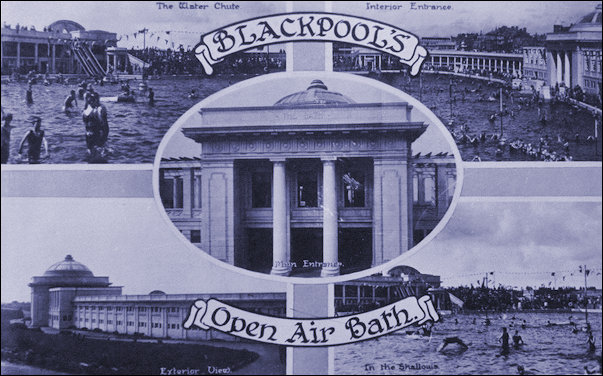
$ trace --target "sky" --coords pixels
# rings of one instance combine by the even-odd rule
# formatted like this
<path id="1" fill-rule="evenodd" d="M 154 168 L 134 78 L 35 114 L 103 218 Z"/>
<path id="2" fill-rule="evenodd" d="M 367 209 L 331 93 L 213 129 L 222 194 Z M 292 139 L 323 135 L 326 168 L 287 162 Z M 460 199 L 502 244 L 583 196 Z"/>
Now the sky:
<path id="1" fill-rule="evenodd" d="M 3 198 L 1 216 L 1 290 L 2 302 L 30 300 L 30 289 L 27 285 L 32 276 L 42 275 L 46 269 L 69 254 L 87 266 L 98 276 L 109 276 L 114 286 L 124 286 L 125 294 L 146 294 L 157 289 L 169 293 L 284 291 L 284 284 L 251 277 L 221 267 L 210 261 L 210 256 L 189 244 L 185 244 L 176 236 L 177 230 L 160 217 L 158 204 L 151 198 Z M 475 285 L 486 273 L 495 272 L 488 277 L 498 285 L 523 287 L 555 284 L 551 272 L 556 272 L 556 286 L 583 286 L 584 280 L 577 267 L 584 264 L 594 271 L 588 278 L 589 285 L 601 288 L 602 202 L 556 202 L 536 200 L 532 202 L 459 202 L 448 224 L 430 243 L 399 263 L 417 268 L 422 273 L 441 275 L 444 286 Z"/>
<path id="2" fill-rule="evenodd" d="M 121 36 L 120 47 L 142 46 L 142 38 L 138 34 L 135 39 L 133 33 L 146 27 L 149 31 L 146 40 L 147 45 L 165 48 L 173 43 L 177 47 L 181 44 L 185 47 L 194 45 L 200 40 L 200 35 L 231 23 L 254 17 L 287 11 L 285 2 L 221 2 L 225 4 L 236 4 L 240 9 L 215 9 L 216 1 L 188 1 L 189 4 L 208 5 L 207 9 L 179 9 L 178 1 L 165 1 L 164 4 L 173 5 L 173 9 L 160 9 L 156 1 L 142 2 L 68 2 L 62 1 L 36 2 L 2 1 L 0 19 L 7 24 L 33 25 L 39 30 L 57 20 L 64 19 L 76 21 L 88 30 L 99 29 L 114 32 Z M 467 32 L 487 32 L 500 25 L 526 27 L 530 33 L 552 32 L 554 23 L 568 25 L 576 22 L 584 15 L 594 10 L 597 1 L 558 1 L 550 2 L 532 1 L 504 2 L 500 1 L 464 2 L 433 1 L 428 4 L 451 5 L 451 9 L 446 11 L 428 10 L 413 10 L 410 1 L 379 2 L 374 0 L 353 2 L 333 2 L 331 11 L 370 18 L 395 25 L 419 36 L 449 36 Z M 367 10 L 367 5 L 401 5 L 399 10 Z M 317 3 L 317 10 L 325 9 Z"/>
<path id="3" fill-rule="evenodd" d="M 459 202 L 448 224 L 432 241 L 404 262 L 424 273 L 440 275 L 445 286 L 454 286 L 475 284 L 488 273 L 495 272 L 488 278 L 495 283 L 513 287 L 538 286 L 543 284 L 547 287 L 584 286 L 584 275 L 579 273 L 579 266 L 586 264 L 594 272 L 588 276 L 588 284 L 601 289 L 602 247 L 602 202 L 542 201 L 517 202 Z"/>

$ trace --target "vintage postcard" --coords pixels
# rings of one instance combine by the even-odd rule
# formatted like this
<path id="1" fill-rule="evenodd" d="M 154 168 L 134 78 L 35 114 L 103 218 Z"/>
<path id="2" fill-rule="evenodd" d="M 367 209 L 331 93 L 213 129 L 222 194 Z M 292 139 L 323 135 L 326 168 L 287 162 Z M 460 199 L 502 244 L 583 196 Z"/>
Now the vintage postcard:
<path id="1" fill-rule="evenodd" d="M 108 374 L 189 375 L 212 374 L 601 374 L 602 302 L 602 10 L 600 2 L 394 1 L 315 2 L 125 1 L 71 2 L 5 1 L 1 3 L 2 147 L 1 188 L 2 374 Z"/>

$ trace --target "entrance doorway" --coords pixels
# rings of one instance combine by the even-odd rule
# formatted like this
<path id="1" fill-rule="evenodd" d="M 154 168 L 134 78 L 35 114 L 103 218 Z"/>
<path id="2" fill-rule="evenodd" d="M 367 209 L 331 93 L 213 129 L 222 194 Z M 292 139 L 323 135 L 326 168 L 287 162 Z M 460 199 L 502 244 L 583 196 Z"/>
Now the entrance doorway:
<path id="1" fill-rule="evenodd" d="M 341 268 L 342 273 L 349 273 L 370 268 L 372 264 L 372 228 L 346 228 L 339 230 L 339 261 L 343 264 Z"/>
<path id="2" fill-rule="evenodd" d="M 272 267 L 273 249 L 273 232 L 271 228 L 247 228 L 248 238 L 248 247 L 245 260 L 242 260 L 245 265 L 244 268 L 254 271 L 264 273 L 270 273 Z"/>
<path id="3" fill-rule="evenodd" d="M 295 228 L 291 230 L 291 261 L 294 266 L 291 271 L 296 274 L 310 274 L 317 273 L 318 277 L 322 268 L 320 264 L 323 260 L 323 238 L 322 229 L 318 228 Z"/>

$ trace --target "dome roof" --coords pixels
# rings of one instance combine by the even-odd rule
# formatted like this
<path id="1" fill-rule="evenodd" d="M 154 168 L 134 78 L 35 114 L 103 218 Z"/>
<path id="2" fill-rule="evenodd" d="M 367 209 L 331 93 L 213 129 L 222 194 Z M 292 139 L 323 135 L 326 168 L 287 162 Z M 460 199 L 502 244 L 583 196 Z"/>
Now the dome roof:
<path id="1" fill-rule="evenodd" d="M 67 255 L 64 260 L 56 263 L 49 268 L 47 270 L 44 274 L 44 276 L 51 277 L 63 276 L 68 277 L 93 277 L 93 273 L 84 265 L 74 260 L 71 255 Z"/>
<path id="2" fill-rule="evenodd" d="M 342 105 L 355 103 L 353 100 L 340 93 L 329 91 L 326 85 L 320 80 L 313 80 L 308 88 L 304 91 L 297 92 L 284 97 L 275 103 L 275 106 L 291 106 L 314 105 Z"/>
<path id="3" fill-rule="evenodd" d="M 601 31 L 602 25 L 602 7 L 599 3 L 594 11 L 586 15 L 577 23 L 573 25 L 570 29 L 570 31 Z"/>
<path id="4" fill-rule="evenodd" d="M 405 265 L 399 265 L 389 270 L 387 274 L 391 276 L 400 277 L 401 274 L 408 275 L 421 275 L 421 273 L 416 269 L 412 267 Z"/>
<path id="5" fill-rule="evenodd" d="M 82 31 L 86 29 L 83 26 L 76 22 L 68 20 L 58 20 L 60 21 L 56 21 L 49 25 L 49 28 L 63 32 Z"/>

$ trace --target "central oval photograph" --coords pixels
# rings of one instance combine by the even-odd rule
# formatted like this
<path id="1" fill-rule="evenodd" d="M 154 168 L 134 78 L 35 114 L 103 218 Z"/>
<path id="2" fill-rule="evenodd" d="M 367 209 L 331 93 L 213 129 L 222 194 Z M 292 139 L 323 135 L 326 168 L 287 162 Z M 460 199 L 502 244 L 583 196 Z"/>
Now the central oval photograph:
<path id="1" fill-rule="evenodd" d="M 188 246 L 194 246 L 224 267 L 313 283 L 323 283 L 377 273 L 402 261 L 404 256 L 417 251 L 444 227 L 460 194 L 462 172 L 459 152 L 452 137 L 437 116 L 416 99 L 392 86 L 364 76 L 330 72 L 287 72 L 263 75 L 233 85 L 199 102 L 180 117 L 163 138 L 155 159 L 154 192 L 165 218 Z"/>

